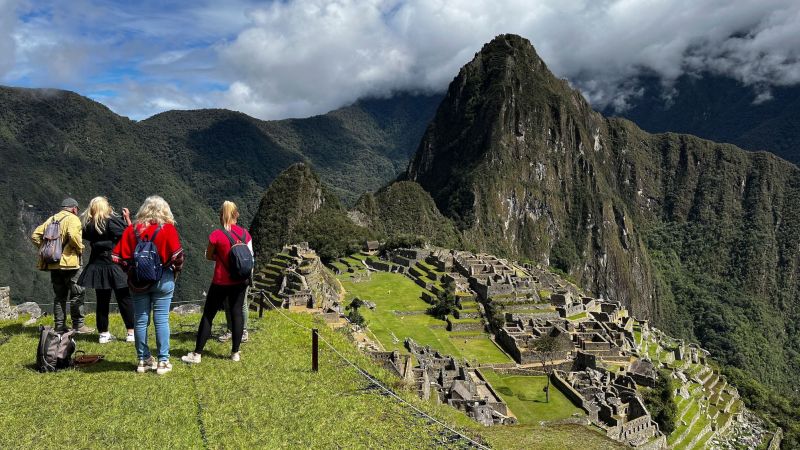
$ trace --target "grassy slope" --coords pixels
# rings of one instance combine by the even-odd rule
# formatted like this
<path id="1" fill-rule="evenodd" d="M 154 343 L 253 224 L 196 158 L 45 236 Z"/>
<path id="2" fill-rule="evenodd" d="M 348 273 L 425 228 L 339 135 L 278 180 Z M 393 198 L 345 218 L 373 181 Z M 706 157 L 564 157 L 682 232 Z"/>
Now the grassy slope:
<path id="1" fill-rule="evenodd" d="M 485 336 L 465 338 L 461 335 L 451 335 L 445 328 L 446 323 L 424 313 L 430 305 L 421 300 L 422 288 L 406 277 L 398 274 L 380 272 L 371 274 L 371 279 L 354 283 L 347 274 L 339 277 L 348 293 L 348 298 L 358 297 L 364 300 L 373 302 L 378 306 L 373 310 L 363 308 L 362 313 L 367 320 L 369 328 L 386 349 L 403 349 L 403 342 L 406 337 L 411 337 L 421 344 L 430 346 L 444 353 L 470 360 L 478 360 L 485 363 L 493 363 L 512 362 L 509 358 L 503 353 Z M 413 314 L 402 314 L 409 311 Z"/>
<path id="2" fill-rule="evenodd" d="M 576 414 L 581 416 L 585 415 L 584 411 L 578 408 L 557 389 L 551 386 L 550 397 L 550 402 L 546 404 L 546 396 L 543 390 L 547 384 L 546 377 L 542 376 L 521 376 L 500 374 L 492 370 L 482 370 L 487 379 L 506 402 L 522 424 L 529 424 L 544 420 L 556 420 L 568 418 Z"/>
<path id="3" fill-rule="evenodd" d="M 4 357 L 0 362 L 0 377 L 4 385 L 3 407 L 0 412 L 0 448 L 39 448 L 67 439 L 71 448 L 335 448 L 441 448 L 441 428 L 415 418 L 408 409 L 368 388 L 361 376 L 323 347 L 320 356 L 320 373 L 314 374 L 309 371 L 308 332 L 292 325 L 276 313 L 267 313 L 263 320 L 251 318 L 251 341 L 243 346 L 243 361 L 237 365 L 228 360 L 229 345 L 210 341 L 201 366 L 185 366 L 177 358 L 192 348 L 198 316 L 173 317 L 172 357 L 175 369 L 163 377 L 150 373 L 143 375 L 133 372 L 135 356 L 132 345 L 119 341 L 102 346 L 95 342 L 96 334 L 79 338 L 78 347 L 89 353 L 104 353 L 107 360 L 90 368 L 41 375 L 31 370 L 36 342 L 36 327 L 23 327 L 19 321 L 0 323 L 0 344 Z M 427 404 L 417 400 L 411 392 L 394 385 L 400 395 L 440 419 L 497 448 L 530 448 L 551 449 L 568 448 L 581 441 L 589 448 L 618 448 L 600 434 L 579 426 L 483 427 L 452 408 Z M 347 343 L 343 337 L 321 326 L 322 334 L 342 352 L 388 384 L 397 382 Z M 296 313 L 290 317 L 309 327 L 313 323 L 311 316 Z M 111 331 L 120 336 L 124 331 L 119 317 L 113 317 Z"/>

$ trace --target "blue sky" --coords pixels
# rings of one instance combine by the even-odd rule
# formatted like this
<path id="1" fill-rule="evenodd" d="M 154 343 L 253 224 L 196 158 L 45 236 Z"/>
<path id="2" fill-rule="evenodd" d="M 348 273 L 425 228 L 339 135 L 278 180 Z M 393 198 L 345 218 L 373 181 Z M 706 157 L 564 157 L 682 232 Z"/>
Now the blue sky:
<path id="1" fill-rule="evenodd" d="M 771 86 L 800 83 L 800 2 L 785 0 L 696 1 L 692 0 L 491 0 L 434 0 L 174 1 L 143 1 L 135 2 L 84 0 L 65 1 L 0 0 L 0 84 L 30 87 L 52 87 L 72 90 L 104 103 L 114 111 L 138 120 L 165 110 L 217 107 L 237 110 L 265 119 L 306 116 L 325 112 L 366 96 L 387 96 L 399 91 L 441 91 L 483 44 L 499 33 L 512 32 L 528 37 L 552 70 L 581 89 L 594 105 L 623 107 L 641 91 L 631 79 L 643 71 L 660 74 L 667 96 L 672 82 L 681 74 L 708 71 L 734 77 L 753 89 L 754 101 L 769 101 Z"/>

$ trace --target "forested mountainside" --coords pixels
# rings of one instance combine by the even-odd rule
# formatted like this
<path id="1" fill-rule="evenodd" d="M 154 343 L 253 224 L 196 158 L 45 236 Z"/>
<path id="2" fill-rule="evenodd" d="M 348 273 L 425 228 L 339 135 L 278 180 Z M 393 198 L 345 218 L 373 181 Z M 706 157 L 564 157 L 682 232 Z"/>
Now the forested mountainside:
<path id="1" fill-rule="evenodd" d="M 610 108 L 602 112 L 609 117 L 618 115 L 633 121 L 642 128 L 650 132 L 675 132 L 692 134 L 719 142 L 732 143 L 742 148 L 755 151 L 766 150 L 796 164 L 800 164 L 800 86 L 778 86 L 770 88 L 767 100 L 753 86 L 746 86 L 734 79 L 707 73 L 680 76 L 669 88 L 664 88 L 656 77 L 641 77 L 636 83 L 642 86 L 641 96 L 631 98 L 627 109 L 618 113 Z"/>
<path id="2" fill-rule="evenodd" d="M 0 87 L 0 207 L 5 213 L 0 221 L 0 229 L 9 242 L 0 256 L 0 285 L 12 285 L 16 302 L 31 300 L 49 304 L 52 294 L 46 274 L 36 273 L 34 250 L 27 237 L 34 226 L 50 214 L 64 195 L 73 195 L 84 207 L 91 197 L 105 194 L 117 208 L 125 206 L 135 211 L 145 197 L 154 193 L 163 195 L 171 205 L 188 251 L 187 269 L 179 282 L 179 299 L 200 299 L 210 279 L 210 266 L 203 258 L 206 236 L 217 224 L 217 209 L 223 199 L 232 199 L 241 206 L 243 223 L 249 224 L 264 188 L 284 169 L 300 160 L 314 165 L 335 196 L 350 205 L 364 192 L 376 190 L 404 169 L 441 97 L 401 95 L 391 99 L 364 100 L 322 116 L 266 122 L 235 112 L 222 110 L 170 111 L 138 123 L 117 115 L 99 103 L 66 91 Z"/>
<path id="3" fill-rule="evenodd" d="M 580 93 L 552 75 L 527 39 L 505 34 L 488 43 L 456 76 L 411 162 L 406 176 L 429 192 L 441 212 L 456 223 L 467 245 L 512 257 L 525 258 L 557 267 L 593 292 L 627 303 L 636 315 L 649 318 L 672 334 L 699 341 L 725 363 L 742 369 L 787 393 L 792 389 L 791 374 L 800 369 L 800 302 L 797 297 L 800 256 L 800 169 L 769 153 L 754 153 L 687 135 L 646 133 L 625 119 L 608 119 L 592 110 Z"/>

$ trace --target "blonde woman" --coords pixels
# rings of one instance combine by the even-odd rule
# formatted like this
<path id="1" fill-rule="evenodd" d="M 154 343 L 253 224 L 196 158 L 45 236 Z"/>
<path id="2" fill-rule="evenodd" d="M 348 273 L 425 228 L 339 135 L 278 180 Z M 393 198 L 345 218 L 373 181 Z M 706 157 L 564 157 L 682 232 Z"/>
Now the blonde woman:
<path id="1" fill-rule="evenodd" d="M 127 228 L 113 252 L 114 261 L 128 269 L 128 285 L 132 292 L 135 319 L 134 334 L 137 354 L 139 361 L 136 372 L 143 373 L 154 369 L 159 376 L 173 370 L 169 360 L 170 341 L 169 312 L 175 286 L 175 277 L 182 268 L 184 260 L 184 252 L 181 246 L 173 215 L 167 202 L 159 196 L 151 196 L 146 199 L 137 213 L 135 223 Z M 153 273 L 158 273 L 158 278 L 153 281 L 143 281 L 141 274 L 141 260 L 137 258 L 137 266 L 133 265 L 135 249 L 140 242 L 151 242 L 157 251 L 156 265 Z M 157 352 L 157 361 L 151 354 L 148 344 L 147 334 L 151 311 L 155 329 Z"/>
<path id="2" fill-rule="evenodd" d="M 245 243 L 248 247 L 252 259 L 252 240 L 247 230 L 237 225 L 239 214 L 237 206 L 233 202 L 225 201 L 222 206 L 220 214 L 220 223 L 222 228 L 212 232 L 209 237 L 209 242 L 206 252 L 206 258 L 215 262 L 215 268 L 212 282 L 207 294 L 202 316 L 197 335 L 195 350 L 180 359 L 187 363 L 200 363 L 204 347 L 211 334 L 211 327 L 217 312 L 223 307 L 231 318 L 232 344 L 231 360 L 240 361 L 240 346 L 242 339 L 245 315 L 244 308 L 245 297 L 249 279 L 241 279 L 232 275 L 228 269 L 229 253 L 234 243 Z"/>
<path id="3" fill-rule="evenodd" d="M 126 342 L 134 342 L 134 314 L 129 292 L 126 275 L 119 266 L 113 263 L 111 254 L 113 249 L 122 236 L 125 229 L 131 223 L 128 208 L 122 208 L 123 217 L 118 216 L 105 197 L 99 196 L 91 200 L 88 207 L 81 215 L 83 239 L 89 242 L 91 250 L 89 261 L 78 279 L 78 284 L 83 287 L 95 289 L 97 300 L 97 327 L 99 334 L 99 343 L 106 344 L 114 338 L 109 331 L 109 309 L 112 291 L 118 303 L 120 313 L 127 329 Z"/>

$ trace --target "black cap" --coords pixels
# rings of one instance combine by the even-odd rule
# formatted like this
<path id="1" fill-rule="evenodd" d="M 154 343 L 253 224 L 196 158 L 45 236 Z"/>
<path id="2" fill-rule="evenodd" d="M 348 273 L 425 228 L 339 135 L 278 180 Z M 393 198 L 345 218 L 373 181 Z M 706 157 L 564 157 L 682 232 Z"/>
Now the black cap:
<path id="1" fill-rule="evenodd" d="M 77 201 L 74 198 L 68 197 L 61 201 L 61 207 L 66 208 L 70 208 L 74 207 L 76 208 L 79 206 Z"/>

